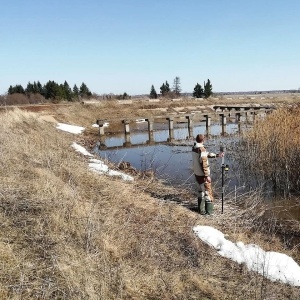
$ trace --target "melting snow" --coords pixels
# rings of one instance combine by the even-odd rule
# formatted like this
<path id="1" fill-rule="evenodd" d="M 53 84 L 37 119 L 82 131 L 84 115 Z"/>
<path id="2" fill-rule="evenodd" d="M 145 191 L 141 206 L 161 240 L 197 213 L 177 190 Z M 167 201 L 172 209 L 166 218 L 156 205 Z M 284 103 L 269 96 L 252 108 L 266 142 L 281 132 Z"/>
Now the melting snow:
<path id="1" fill-rule="evenodd" d="M 81 153 L 86 156 L 89 156 L 93 157 L 93 154 L 89 153 L 84 147 L 74 142 L 73 143 L 71 146 L 72 146 L 76 151 Z"/>
<path id="2" fill-rule="evenodd" d="M 134 179 L 133 177 L 118 171 L 110 169 L 103 161 L 98 159 L 90 158 L 89 161 L 89 169 L 96 172 L 100 174 L 105 174 L 109 176 L 120 176 L 123 180 L 128 181 L 133 181 Z M 85 148 L 73 142 L 72 147 L 74 148 L 79 152 L 86 156 L 94 157 L 93 156 L 93 155 L 88 152 Z"/>
<path id="3" fill-rule="evenodd" d="M 83 132 L 85 128 L 80 126 L 71 125 L 62 123 L 58 123 L 56 128 L 61 130 L 64 131 L 69 132 L 75 134 L 79 134 Z"/>
<path id="4" fill-rule="evenodd" d="M 103 125 L 103 127 L 109 127 L 109 123 L 107 122 L 106 121 Z M 92 127 L 94 127 L 98 128 L 100 126 L 97 124 L 93 124 Z"/>
<path id="5" fill-rule="evenodd" d="M 100 174 L 105 174 L 109 176 L 120 176 L 123 180 L 128 181 L 133 181 L 134 179 L 133 177 L 118 171 L 110 169 L 103 161 L 97 159 L 91 158 L 90 157 L 89 168 L 89 169 L 96 172 Z M 71 125 L 60 123 L 58 123 L 56 128 L 65 131 L 76 134 L 82 133 L 82 132 L 85 128 L 83 127 Z M 78 152 L 86 156 L 93 157 L 94 157 L 94 155 L 90 153 L 82 146 L 74 142 L 73 141 L 72 147 Z M 105 126 L 108 126 L 108 122 L 107 125 Z"/>
<path id="6" fill-rule="evenodd" d="M 223 233 L 213 227 L 205 226 L 195 226 L 193 229 L 200 239 L 212 247 L 216 249 L 221 256 L 231 259 L 240 264 L 245 264 L 249 270 L 258 272 L 260 274 L 273 281 L 281 281 L 281 282 L 296 286 L 300 286 L 300 266 L 290 257 L 284 254 L 273 252 L 266 252 L 258 246 L 254 244 L 245 245 L 241 242 L 234 243 L 226 239 L 225 238 Z"/>

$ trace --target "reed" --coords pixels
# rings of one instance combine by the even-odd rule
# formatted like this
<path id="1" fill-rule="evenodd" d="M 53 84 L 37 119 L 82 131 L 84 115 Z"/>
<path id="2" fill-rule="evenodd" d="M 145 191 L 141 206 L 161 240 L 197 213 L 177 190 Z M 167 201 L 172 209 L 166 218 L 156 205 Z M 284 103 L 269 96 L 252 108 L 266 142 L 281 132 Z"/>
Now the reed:
<path id="1" fill-rule="evenodd" d="M 281 193 L 285 196 L 300 192 L 300 128 L 300 108 L 298 104 L 291 107 L 281 108 L 268 115 L 265 119 L 256 121 L 252 130 L 245 133 L 242 140 L 242 146 L 243 150 L 242 155 L 245 167 L 249 172 L 250 178 L 261 180 L 266 180 L 272 183 L 274 190 Z"/>

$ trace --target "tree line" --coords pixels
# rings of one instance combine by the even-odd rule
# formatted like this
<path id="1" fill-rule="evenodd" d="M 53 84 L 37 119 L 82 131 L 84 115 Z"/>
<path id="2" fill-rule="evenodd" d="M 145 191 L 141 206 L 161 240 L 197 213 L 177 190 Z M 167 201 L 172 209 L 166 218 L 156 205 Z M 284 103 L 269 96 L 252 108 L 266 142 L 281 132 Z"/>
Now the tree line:
<path id="1" fill-rule="evenodd" d="M 8 89 L 8 95 L 12 95 L 17 94 L 26 96 L 31 99 L 38 95 L 47 100 L 56 101 L 76 101 L 82 98 L 88 98 L 92 96 L 92 94 L 90 90 L 84 82 L 78 87 L 76 84 L 71 88 L 67 81 L 62 84 L 49 80 L 46 84 L 42 85 L 39 81 L 29 82 L 24 89 L 22 85 L 18 84 L 14 86 L 10 85 Z M 160 87 L 160 96 L 168 98 L 172 98 L 180 96 L 181 92 L 181 86 L 180 77 L 176 76 L 173 82 L 172 89 L 166 80 Z M 193 97 L 198 98 L 208 98 L 213 94 L 212 89 L 212 85 L 209 79 L 204 83 L 203 87 L 198 83 L 194 86 Z M 132 97 L 126 93 L 118 95 L 109 94 L 102 97 L 104 99 L 129 99 Z M 153 84 L 151 87 L 149 98 L 155 99 L 159 96 L 156 91 Z"/>
<path id="2" fill-rule="evenodd" d="M 92 94 L 90 90 L 84 82 L 78 88 L 76 84 L 71 88 L 65 80 L 63 84 L 59 84 L 54 81 L 49 80 L 46 84 L 42 85 L 39 81 L 31 83 L 30 81 L 24 89 L 22 85 L 18 85 L 12 86 L 11 84 L 8 90 L 8 96 L 16 93 L 25 95 L 29 97 L 30 95 L 34 94 L 38 94 L 42 95 L 45 99 L 58 100 L 63 100 L 72 101 L 77 99 L 80 97 L 86 98 L 91 96 Z"/>
<path id="3" fill-rule="evenodd" d="M 168 82 L 168 81 L 164 82 L 161 86 L 160 88 L 160 92 L 161 96 L 171 98 L 180 96 L 181 90 L 181 88 L 180 77 L 176 77 L 173 81 L 173 85 L 171 90 L 169 83 Z M 212 85 L 209 79 L 204 83 L 203 87 L 198 83 L 195 85 L 193 93 L 193 97 L 198 98 L 207 98 L 213 95 L 212 86 Z M 150 94 L 149 96 L 151 99 L 155 99 L 159 97 L 155 89 L 154 85 L 152 85 L 150 90 Z"/>

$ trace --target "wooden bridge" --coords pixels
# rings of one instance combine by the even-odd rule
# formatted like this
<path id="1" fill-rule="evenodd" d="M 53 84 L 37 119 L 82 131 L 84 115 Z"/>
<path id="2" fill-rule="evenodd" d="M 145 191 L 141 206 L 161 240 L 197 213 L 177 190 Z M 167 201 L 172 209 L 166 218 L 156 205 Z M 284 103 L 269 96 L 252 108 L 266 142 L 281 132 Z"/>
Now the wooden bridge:
<path id="1" fill-rule="evenodd" d="M 241 121 L 241 117 L 244 116 L 247 121 L 251 121 L 253 122 L 258 115 L 264 115 L 272 112 L 276 108 L 270 107 L 252 106 L 229 106 L 217 105 L 213 107 L 214 111 L 202 113 L 203 112 L 194 112 L 187 114 L 181 114 L 179 113 L 175 115 L 157 116 L 143 119 L 137 118 L 117 119 L 122 123 L 124 127 L 125 141 L 124 146 L 130 146 L 130 124 L 139 120 L 145 120 L 148 124 L 148 131 L 149 137 L 148 144 L 154 144 L 154 123 L 164 120 L 168 120 L 169 136 L 169 142 L 174 140 L 174 122 L 179 123 L 186 122 L 188 126 L 188 130 L 189 138 L 194 137 L 193 130 L 195 121 L 205 122 L 207 134 L 210 134 L 210 127 L 213 119 L 221 118 L 222 134 L 226 134 L 227 117 L 234 118 L 240 125 Z M 105 135 L 105 124 L 106 124 L 113 120 L 103 119 L 95 120 L 99 127 L 100 141 Z"/>

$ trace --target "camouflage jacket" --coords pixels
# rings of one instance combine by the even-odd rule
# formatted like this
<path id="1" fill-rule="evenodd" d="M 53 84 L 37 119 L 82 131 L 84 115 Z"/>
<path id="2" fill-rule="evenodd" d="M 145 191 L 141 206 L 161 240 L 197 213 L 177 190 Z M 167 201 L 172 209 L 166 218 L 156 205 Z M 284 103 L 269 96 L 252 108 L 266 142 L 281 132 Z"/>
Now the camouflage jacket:
<path id="1" fill-rule="evenodd" d="M 218 156 L 214 153 L 207 152 L 203 144 L 201 143 L 195 143 L 192 149 L 193 166 L 193 170 L 195 174 L 195 175 L 202 176 L 210 176 L 210 169 L 209 162 L 208 158 L 214 158 Z"/>

